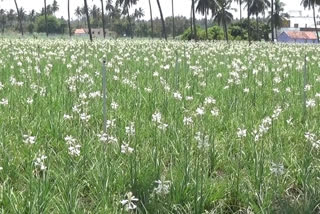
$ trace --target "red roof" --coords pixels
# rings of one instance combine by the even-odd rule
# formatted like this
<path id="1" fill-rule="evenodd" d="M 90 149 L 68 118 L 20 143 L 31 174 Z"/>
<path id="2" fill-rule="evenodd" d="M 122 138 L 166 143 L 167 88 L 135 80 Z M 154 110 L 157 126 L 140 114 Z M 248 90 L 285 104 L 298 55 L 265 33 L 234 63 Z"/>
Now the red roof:
<path id="1" fill-rule="evenodd" d="M 317 37 L 315 32 L 303 31 L 290 31 L 286 32 L 287 35 L 293 39 L 301 39 L 316 40 L 317 38 Z"/>
<path id="2" fill-rule="evenodd" d="M 84 29 L 76 29 L 74 33 L 77 34 L 85 34 L 86 33 Z"/>

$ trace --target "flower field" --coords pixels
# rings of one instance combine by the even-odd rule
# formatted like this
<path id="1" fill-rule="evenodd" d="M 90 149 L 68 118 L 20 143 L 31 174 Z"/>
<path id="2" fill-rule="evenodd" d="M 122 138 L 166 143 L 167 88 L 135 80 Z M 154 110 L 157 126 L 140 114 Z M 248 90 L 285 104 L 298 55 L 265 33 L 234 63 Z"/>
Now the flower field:
<path id="1" fill-rule="evenodd" d="M 195 42 L 135 40 L 99 40 L 92 43 L 82 40 L 1 39 L 0 47 L 0 213 L 199 213 L 320 213 L 320 50 L 319 46 L 258 43 L 249 46 L 244 42 Z M 103 95 L 103 85 L 106 85 L 106 100 Z M 104 78 L 103 66 L 106 72 L 105 82 Z"/>

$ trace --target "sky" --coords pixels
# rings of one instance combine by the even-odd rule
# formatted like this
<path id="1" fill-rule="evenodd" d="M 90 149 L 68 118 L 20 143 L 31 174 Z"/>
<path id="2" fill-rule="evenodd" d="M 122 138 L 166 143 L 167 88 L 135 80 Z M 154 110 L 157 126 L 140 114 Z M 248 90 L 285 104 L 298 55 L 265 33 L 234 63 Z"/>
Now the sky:
<path id="1" fill-rule="evenodd" d="M 191 0 L 174 0 L 174 4 L 175 16 L 180 15 L 186 16 L 190 17 Z M 18 7 L 22 7 L 29 12 L 32 8 L 39 12 L 43 6 L 44 2 L 43 0 L 17 0 Z M 285 9 L 286 12 L 292 10 L 303 10 L 303 8 L 300 4 L 301 0 L 281 0 L 286 4 Z M 159 0 L 163 11 L 164 16 L 171 16 L 172 12 L 171 4 L 171 0 Z M 66 18 L 67 16 L 67 0 L 57 0 L 59 7 L 60 5 L 60 10 L 56 14 L 56 16 L 60 17 L 62 16 Z M 144 19 L 149 19 L 150 17 L 148 0 L 140 0 L 136 7 L 141 7 L 144 11 L 145 15 Z M 83 6 L 83 0 L 70 0 L 70 10 L 71 16 L 74 20 L 76 17 L 74 13 L 77 6 Z M 0 0 L 0 8 L 9 9 L 15 9 L 15 5 L 13 0 Z M 151 2 L 153 13 L 153 17 L 159 17 L 159 13 L 157 4 L 156 0 L 151 0 Z M 101 6 L 100 0 L 87 0 L 89 8 L 94 4 Z M 237 4 L 233 4 L 232 7 L 238 10 L 233 13 L 235 18 L 239 18 L 239 8 Z M 54 0 L 47 0 L 47 4 L 51 4 Z M 196 17 L 201 19 L 201 15 L 197 14 Z M 245 12 L 242 13 L 245 14 Z"/>

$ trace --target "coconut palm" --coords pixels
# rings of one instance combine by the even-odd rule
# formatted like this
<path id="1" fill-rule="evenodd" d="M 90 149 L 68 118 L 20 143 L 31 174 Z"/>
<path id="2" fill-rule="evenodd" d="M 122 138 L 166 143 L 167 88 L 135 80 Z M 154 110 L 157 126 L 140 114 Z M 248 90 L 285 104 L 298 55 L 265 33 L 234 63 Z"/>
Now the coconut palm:
<path id="1" fill-rule="evenodd" d="M 149 4 L 150 14 L 151 28 L 151 36 L 153 39 L 154 33 L 153 23 L 152 10 L 151 1 L 149 0 Z"/>
<path id="2" fill-rule="evenodd" d="M 159 0 L 157 0 L 157 2 L 160 14 L 162 25 L 162 27 L 163 35 L 166 41 L 167 41 L 167 35 L 166 30 L 165 23 L 161 7 Z"/>
<path id="3" fill-rule="evenodd" d="M 253 13 L 256 17 L 256 25 L 257 35 L 257 39 L 260 40 L 259 31 L 259 21 L 258 17 L 260 13 L 264 13 L 267 8 L 270 7 L 270 3 L 269 0 L 252 0 L 252 3 L 249 9 L 252 15 Z"/>
<path id="4" fill-rule="evenodd" d="M 103 0 L 101 0 L 101 11 L 102 21 L 103 35 L 104 39 L 106 37 L 105 24 L 105 20 L 104 9 Z"/>
<path id="5" fill-rule="evenodd" d="M 2 27 L 2 34 L 4 34 L 4 31 L 6 23 L 6 11 L 4 9 L 0 9 L 0 14 L 1 20 L 0 20 Z"/>
<path id="6" fill-rule="evenodd" d="M 319 38 L 317 25 L 316 18 L 316 14 L 315 7 L 316 5 L 320 5 L 320 0 L 302 0 L 301 3 L 306 10 L 307 7 L 310 11 L 311 8 L 313 11 L 313 17 L 314 21 L 315 29 L 317 36 L 317 40 L 319 44 Z"/>
<path id="7" fill-rule="evenodd" d="M 272 40 L 273 43 L 274 41 L 274 22 L 272 18 L 271 21 L 271 30 L 272 36 L 271 34 Z M 273 17 L 274 11 L 274 0 L 271 0 L 271 17 Z"/>
<path id="8" fill-rule="evenodd" d="M 70 0 L 68 0 L 68 6 L 67 4 L 68 14 L 68 23 L 69 35 L 71 38 L 72 34 L 71 30 L 70 15 Z"/>
<path id="9" fill-rule="evenodd" d="M 87 23 L 89 34 L 90 39 L 91 43 L 93 41 L 92 36 L 90 21 L 89 11 L 88 9 L 87 0 L 84 0 L 84 8 L 87 19 Z"/>
<path id="10" fill-rule="evenodd" d="M 57 2 L 57 0 L 54 0 L 52 6 L 52 13 L 55 14 L 58 10 L 59 12 L 59 6 Z"/>
<path id="11" fill-rule="evenodd" d="M 129 29 L 131 36 L 132 39 L 133 37 L 132 23 L 130 15 L 129 10 L 131 6 L 136 5 L 138 0 L 119 0 L 119 5 L 123 7 L 122 13 L 123 15 L 127 15 L 127 17 L 129 24 Z"/>
<path id="12" fill-rule="evenodd" d="M 239 4 L 240 17 L 240 21 L 242 18 L 242 3 L 245 1 L 243 0 L 235 0 L 236 3 Z"/>
<path id="13" fill-rule="evenodd" d="M 231 12 L 227 11 L 231 9 L 231 6 L 232 0 L 215 0 L 216 9 L 217 9 L 215 14 L 214 19 L 218 24 L 223 26 L 225 37 L 225 38 L 227 41 L 229 40 L 228 35 L 227 28 L 227 24 L 231 22 L 233 20 L 233 16 Z"/>
<path id="14" fill-rule="evenodd" d="M 174 40 L 175 38 L 175 23 L 174 8 L 174 3 L 173 2 L 175 1 L 172 0 L 171 4 L 172 2 L 172 34 Z"/>
<path id="15" fill-rule="evenodd" d="M 268 17 L 269 21 L 269 22 L 273 22 L 276 29 L 278 29 L 282 26 L 280 25 L 290 17 L 288 13 L 284 13 L 284 8 L 285 4 L 279 0 L 276 0 L 275 3 L 275 10 L 272 17 L 270 13 L 270 16 Z"/>
<path id="16" fill-rule="evenodd" d="M 195 0 L 192 0 L 192 14 L 193 20 L 192 18 L 193 24 L 193 29 L 194 35 L 194 39 L 197 40 L 197 33 L 196 24 L 195 9 Z"/>
<path id="17" fill-rule="evenodd" d="M 210 6 L 210 0 L 198 0 L 198 3 L 196 7 L 196 11 L 200 13 L 200 14 L 205 16 L 205 25 L 206 39 L 208 39 L 208 31 L 207 16 L 209 12 Z"/>
<path id="18" fill-rule="evenodd" d="M 20 14 L 19 8 L 16 0 L 14 0 L 14 2 L 15 4 L 18 17 L 20 27 L 20 31 L 23 37 L 23 35 L 24 35 L 22 23 L 22 18 Z"/>
<path id="19" fill-rule="evenodd" d="M 46 0 L 44 0 L 44 6 L 45 18 L 46 30 L 46 34 L 48 38 L 48 29 L 47 14 L 47 9 Z"/>

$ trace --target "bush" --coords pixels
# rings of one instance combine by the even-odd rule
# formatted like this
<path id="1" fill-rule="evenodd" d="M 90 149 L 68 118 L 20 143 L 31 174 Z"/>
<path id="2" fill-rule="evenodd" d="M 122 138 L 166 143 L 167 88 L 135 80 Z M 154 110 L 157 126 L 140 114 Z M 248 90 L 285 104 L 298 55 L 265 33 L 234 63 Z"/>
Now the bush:
<path id="1" fill-rule="evenodd" d="M 60 26 L 61 24 L 60 22 L 56 17 L 52 16 L 47 16 L 48 28 L 48 33 L 62 33 L 61 30 Z M 37 32 L 46 32 L 46 29 L 45 16 L 39 16 L 36 20 Z"/>

